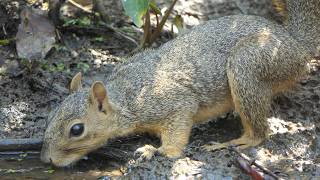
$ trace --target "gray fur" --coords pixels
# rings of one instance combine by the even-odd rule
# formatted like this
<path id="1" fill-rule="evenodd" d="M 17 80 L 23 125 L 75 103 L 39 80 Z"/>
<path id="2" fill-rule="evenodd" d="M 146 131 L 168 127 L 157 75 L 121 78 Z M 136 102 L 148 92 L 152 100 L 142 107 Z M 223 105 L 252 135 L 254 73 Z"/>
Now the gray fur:
<path id="1" fill-rule="evenodd" d="M 320 4 L 318 0 L 288 0 L 288 22 L 286 26 L 280 25 L 261 17 L 244 15 L 229 16 L 209 21 L 187 32 L 157 49 L 149 49 L 135 55 L 117 67 L 112 75 L 105 82 L 107 92 L 108 102 L 113 110 L 93 117 L 85 113 L 93 111 L 92 102 L 88 101 L 91 92 L 87 90 L 78 92 L 68 97 L 54 114 L 45 136 L 45 147 L 43 151 L 43 159 L 47 159 L 59 149 L 56 145 L 48 145 L 60 141 L 56 134 L 68 124 L 67 119 L 73 118 L 88 119 L 93 124 L 85 140 L 78 142 L 79 146 L 92 141 L 96 144 L 88 146 L 86 152 L 91 151 L 104 143 L 107 139 L 130 133 L 145 131 L 152 132 L 162 137 L 162 146 L 157 150 L 169 157 L 179 156 L 182 150 L 187 143 L 192 125 L 217 116 L 234 109 L 240 114 L 244 130 L 244 138 L 234 141 L 238 143 L 243 142 L 253 145 L 259 144 L 268 134 L 267 118 L 272 95 L 290 88 L 297 81 L 309 73 L 307 64 L 312 58 L 312 53 L 320 43 L 320 17 L 319 12 Z M 83 154 L 79 154 L 76 158 L 66 160 L 60 159 L 60 165 L 76 161 Z M 62 146 L 67 146 L 68 142 L 64 142 Z"/>

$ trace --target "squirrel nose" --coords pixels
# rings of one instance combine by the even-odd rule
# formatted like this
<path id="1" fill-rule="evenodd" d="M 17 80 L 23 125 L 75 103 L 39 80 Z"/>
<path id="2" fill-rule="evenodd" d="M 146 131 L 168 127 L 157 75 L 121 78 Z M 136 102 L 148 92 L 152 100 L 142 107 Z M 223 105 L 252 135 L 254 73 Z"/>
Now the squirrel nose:
<path id="1" fill-rule="evenodd" d="M 42 162 L 47 163 L 51 163 L 52 161 L 53 160 L 49 157 L 45 156 L 41 156 L 41 158 L 40 158 Z"/>
<path id="2" fill-rule="evenodd" d="M 41 155 L 41 158 L 40 158 L 42 162 L 47 163 L 51 163 L 52 161 L 52 159 L 50 157 Z"/>
<path id="3" fill-rule="evenodd" d="M 52 161 L 51 157 L 49 156 L 47 151 L 43 149 L 42 150 L 40 156 L 41 161 L 45 163 L 51 163 Z"/>

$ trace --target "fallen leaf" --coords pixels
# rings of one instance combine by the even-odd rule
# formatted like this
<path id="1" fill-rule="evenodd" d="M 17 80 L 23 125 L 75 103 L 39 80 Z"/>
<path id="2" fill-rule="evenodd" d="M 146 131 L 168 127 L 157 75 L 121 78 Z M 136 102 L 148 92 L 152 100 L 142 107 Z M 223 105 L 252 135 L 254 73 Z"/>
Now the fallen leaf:
<path id="1" fill-rule="evenodd" d="M 53 46 L 55 42 L 55 28 L 51 21 L 45 16 L 43 14 L 37 13 L 32 8 L 26 8 L 22 10 L 20 16 L 21 20 L 21 24 L 19 25 L 18 30 L 16 37 L 16 47 L 19 58 L 24 58 L 29 60 L 42 59 L 45 57 L 48 52 Z"/>

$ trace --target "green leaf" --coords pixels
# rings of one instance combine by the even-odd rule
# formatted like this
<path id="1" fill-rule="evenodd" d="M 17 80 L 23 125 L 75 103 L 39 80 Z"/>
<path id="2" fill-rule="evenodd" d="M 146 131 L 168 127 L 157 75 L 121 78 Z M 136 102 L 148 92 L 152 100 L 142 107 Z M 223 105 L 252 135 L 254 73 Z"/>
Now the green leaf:
<path id="1" fill-rule="evenodd" d="M 0 39 L 0 45 L 8 45 L 10 43 L 10 39 Z"/>
<path id="2" fill-rule="evenodd" d="M 52 169 L 51 169 L 47 171 L 49 174 L 52 174 L 56 171 Z"/>
<path id="3" fill-rule="evenodd" d="M 105 38 L 101 36 L 99 37 L 95 37 L 93 40 L 97 42 L 104 42 L 105 40 Z"/>
<path id="4" fill-rule="evenodd" d="M 65 21 L 63 25 L 63 27 L 70 26 L 71 25 L 75 25 L 77 21 L 75 19 L 71 19 L 66 21 Z"/>
<path id="5" fill-rule="evenodd" d="M 85 27 L 85 26 L 89 26 L 91 23 L 91 22 L 90 18 L 89 18 L 85 16 L 77 19 L 71 19 L 67 20 L 64 22 L 63 27 L 65 27 L 73 25 L 77 25 Z"/>
<path id="6" fill-rule="evenodd" d="M 46 170 L 48 171 L 44 171 L 47 172 L 48 174 L 52 174 L 56 171 L 51 167 L 50 167 Z"/>
<path id="7" fill-rule="evenodd" d="M 162 15 L 161 11 L 157 6 L 154 0 L 151 0 L 149 4 L 150 8 L 157 14 L 160 15 Z"/>
<path id="8" fill-rule="evenodd" d="M 56 67 L 54 66 L 50 66 L 49 69 L 49 71 L 54 72 L 56 72 Z"/>
<path id="9" fill-rule="evenodd" d="M 122 3 L 125 11 L 127 15 L 131 17 L 133 21 L 136 26 L 140 27 L 143 25 L 143 21 L 142 18 L 146 13 L 149 7 L 149 4 L 150 0 L 122 0 Z"/>
<path id="10" fill-rule="evenodd" d="M 56 68 L 58 72 L 59 71 L 62 72 L 63 71 L 65 67 L 64 63 L 58 63 Z"/>
<path id="11" fill-rule="evenodd" d="M 182 33 L 183 27 L 183 19 L 181 15 L 176 15 L 174 19 L 173 18 L 173 23 L 177 28 L 180 34 L 181 31 Z"/>
<path id="12" fill-rule="evenodd" d="M 86 16 L 85 16 L 81 18 L 80 18 L 78 23 L 79 23 L 80 26 L 89 26 L 91 23 L 91 19 Z"/>
<path id="13" fill-rule="evenodd" d="M 90 68 L 89 64 L 81 62 L 80 61 L 77 65 L 77 67 L 78 69 L 84 71 L 82 72 L 87 72 Z"/>

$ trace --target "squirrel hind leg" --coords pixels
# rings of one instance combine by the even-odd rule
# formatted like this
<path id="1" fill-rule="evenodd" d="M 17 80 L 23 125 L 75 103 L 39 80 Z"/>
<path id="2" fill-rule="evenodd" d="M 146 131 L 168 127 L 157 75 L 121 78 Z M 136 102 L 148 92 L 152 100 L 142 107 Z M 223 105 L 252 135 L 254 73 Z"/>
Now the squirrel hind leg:
<path id="1" fill-rule="evenodd" d="M 242 105 L 236 105 L 235 103 L 235 108 L 238 113 L 240 114 L 242 125 L 244 129 L 244 131 L 243 135 L 239 138 L 235 139 L 222 143 L 210 145 L 204 145 L 203 148 L 208 151 L 215 151 L 215 150 L 228 148 L 230 146 L 235 146 L 239 148 L 239 149 L 243 149 L 259 145 L 267 136 L 269 127 L 268 127 L 267 123 L 267 119 L 264 112 L 267 110 L 261 110 L 263 107 L 264 109 L 266 104 L 255 104 L 253 103 L 249 110 L 247 112 L 242 110 L 246 109 L 241 106 Z"/>
<path id="2" fill-rule="evenodd" d="M 250 73 L 236 73 L 237 71 L 233 71 L 229 69 L 228 72 L 228 76 L 229 84 L 234 105 L 235 111 L 239 113 L 244 131 L 243 135 L 239 138 L 220 144 L 212 145 L 208 145 L 204 146 L 205 149 L 210 151 L 218 149 L 225 148 L 229 146 L 239 146 L 240 149 L 242 149 L 258 145 L 265 139 L 268 137 L 269 128 L 267 120 L 267 115 L 270 109 L 271 103 L 272 89 L 268 82 L 259 81 L 256 77 L 251 76 Z"/>

